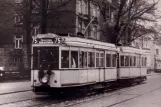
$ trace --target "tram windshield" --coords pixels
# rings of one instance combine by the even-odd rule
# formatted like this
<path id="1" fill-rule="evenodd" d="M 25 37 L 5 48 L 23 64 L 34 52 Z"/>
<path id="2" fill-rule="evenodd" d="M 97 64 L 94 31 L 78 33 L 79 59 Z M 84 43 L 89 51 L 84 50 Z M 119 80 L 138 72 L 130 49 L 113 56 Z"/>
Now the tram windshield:
<path id="1" fill-rule="evenodd" d="M 53 69 L 58 69 L 59 67 L 59 48 L 57 47 L 34 47 L 33 50 L 33 69 L 41 69 L 39 68 L 44 69 L 50 69 L 48 68 Z"/>

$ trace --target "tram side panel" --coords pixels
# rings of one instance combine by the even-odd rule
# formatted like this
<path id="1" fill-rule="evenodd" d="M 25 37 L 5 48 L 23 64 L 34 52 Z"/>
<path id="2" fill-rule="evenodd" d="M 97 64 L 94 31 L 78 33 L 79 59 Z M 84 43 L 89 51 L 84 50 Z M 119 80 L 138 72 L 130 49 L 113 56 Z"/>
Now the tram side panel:
<path id="1" fill-rule="evenodd" d="M 62 86 L 69 85 L 74 85 L 79 84 L 79 70 L 61 70 L 60 73 L 60 78 L 61 84 Z"/>
<path id="2" fill-rule="evenodd" d="M 87 73 L 88 71 L 88 82 L 91 83 L 95 82 L 99 82 L 99 71 L 98 70 L 93 68 L 94 69 L 88 69 Z"/>
<path id="3" fill-rule="evenodd" d="M 105 81 L 110 81 L 108 80 L 112 81 L 110 80 L 116 80 L 117 78 L 117 69 L 115 68 L 111 68 L 107 69 L 106 67 L 105 72 Z"/>
<path id="4" fill-rule="evenodd" d="M 141 64 L 140 62 L 141 66 L 141 76 L 146 76 L 147 74 L 147 59 L 145 55 L 142 55 L 140 61 L 141 59 Z"/>
<path id="5" fill-rule="evenodd" d="M 119 65 L 118 65 L 119 67 L 118 67 L 118 79 L 122 79 L 122 78 L 129 78 L 130 77 L 130 68 L 128 67 L 129 61 L 127 60 L 127 57 L 124 54 L 121 54 L 119 53 L 119 56 L 118 57 L 119 57 Z M 128 62 L 127 61 L 128 61 Z"/>
<path id="6" fill-rule="evenodd" d="M 139 77 L 144 74 L 145 75 L 144 69 L 142 68 L 141 68 L 140 64 L 140 60 L 139 58 L 138 60 L 139 56 L 137 58 L 137 54 L 136 56 L 133 54 L 121 53 L 119 56 L 120 59 L 119 62 L 120 60 L 119 64 L 118 73 L 118 77 L 119 79 L 123 79 L 134 78 Z"/>

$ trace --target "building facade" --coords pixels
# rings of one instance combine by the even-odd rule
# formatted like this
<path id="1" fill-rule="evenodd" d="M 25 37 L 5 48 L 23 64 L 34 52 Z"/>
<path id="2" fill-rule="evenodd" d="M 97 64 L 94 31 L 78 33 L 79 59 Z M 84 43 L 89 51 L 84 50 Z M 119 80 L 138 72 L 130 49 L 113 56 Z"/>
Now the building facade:
<path id="1" fill-rule="evenodd" d="M 44 5 L 42 4 L 41 0 L 6 0 L 7 2 L 5 3 L 12 3 L 13 7 L 8 8 L 6 9 L 11 9 L 6 12 L 11 11 L 12 15 L 11 21 L 10 19 L 7 24 L 5 24 L 7 29 L 3 30 L 3 34 L 0 37 L 0 60 L 1 58 L 0 66 L 4 66 L 6 71 L 20 72 L 21 75 L 30 75 L 30 68 L 31 48 L 32 36 L 34 36 L 39 33 L 42 33 L 43 28 L 42 24 L 46 23 L 46 33 L 54 33 L 62 35 L 66 35 L 70 34 L 72 36 L 82 36 L 86 38 L 97 39 L 95 40 L 100 40 L 101 36 L 100 27 L 101 29 L 101 16 L 98 5 L 90 0 L 72 0 L 68 2 L 70 0 L 49 0 L 47 5 L 45 10 L 46 14 L 44 18 L 43 8 Z M 113 11 L 109 11 L 110 20 L 112 20 L 113 16 L 110 12 L 112 12 Z M 5 17 L 1 19 L 5 19 L 9 16 L 5 16 Z M 109 0 L 109 4 L 112 2 Z M 45 17 L 47 19 L 44 21 Z"/>

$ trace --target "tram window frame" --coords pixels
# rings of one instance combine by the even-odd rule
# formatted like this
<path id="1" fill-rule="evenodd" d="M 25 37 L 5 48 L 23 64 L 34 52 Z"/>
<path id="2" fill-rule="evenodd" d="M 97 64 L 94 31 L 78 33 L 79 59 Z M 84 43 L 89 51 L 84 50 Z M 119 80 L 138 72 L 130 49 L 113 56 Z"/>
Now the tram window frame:
<path id="1" fill-rule="evenodd" d="M 112 60 L 111 64 L 112 62 L 112 67 L 116 67 L 117 65 L 117 58 L 116 54 L 111 54 L 112 59 L 111 62 Z"/>
<path id="2" fill-rule="evenodd" d="M 104 67 L 105 63 L 104 56 L 106 55 L 102 52 L 101 51 L 99 57 L 100 61 L 99 59 L 100 63 L 99 67 L 100 65 L 100 67 Z"/>
<path id="3" fill-rule="evenodd" d="M 96 52 L 96 67 L 100 67 L 100 56 L 99 52 Z"/>
<path id="4" fill-rule="evenodd" d="M 130 62 L 129 64 L 130 60 L 129 61 L 130 57 L 131 56 L 126 55 L 125 58 L 125 67 L 129 67 L 130 66 Z M 126 58 L 127 58 L 127 59 L 126 60 Z"/>
<path id="5" fill-rule="evenodd" d="M 136 56 L 133 56 L 133 66 L 136 67 Z"/>
<path id="6" fill-rule="evenodd" d="M 140 65 L 141 61 L 140 60 L 140 56 L 137 56 L 137 67 L 138 67 L 142 66 Z"/>
<path id="7" fill-rule="evenodd" d="M 31 69 L 41 69 L 39 68 L 44 69 L 51 69 L 55 70 L 59 69 L 59 55 L 60 57 L 59 52 L 59 47 L 33 47 L 33 68 Z M 49 56 L 50 54 L 50 58 Z M 35 65 L 36 63 L 36 67 Z"/>
<path id="8" fill-rule="evenodd" d="M 124 55 L 120 55 L 120 65 L 121 67 L 125 67 L 125 56 Z"/>
<path id="9" fill-rule="evenodd" d="M 106 67 L 111 67 L 112 66 L 111 59 L 112 61 L 111 54 L 107 53 L 106 53 Z M 108 56 L 108 57 L 107 58 L 107 56 Z"/>
<path id="10" fill-rule="evenodd" d="M 87 52 L 83 51 L 79 51 L 79 66 L 77 67 L 82 68 L 87 68 Z M 84 64 L 84 62 L 85 62 L 85 63 Z"/>
<path id="11" fill-rule="evenodd" d="M 88 65 L 88 68 L 92 68 L 95 67 L 95 52 L 88 52 L 87 58 L 88 56 L 88 63 L 87 61 Z"/>
<path id="12" fill-rule="evenodd" d="M 133 65 L 133 58 L 132 57 L 134 56 L 129 56 L 129 66 L 132 67 Z"/>
<path id="13" fill-rule="evenodd" d="M 144 64 L 144 57 L 141 57 L 141 65 L 143 68 Z"/>
<path id="14" fill-rule="evenodd" d="M 145 66 L 147 66 L 147 57 L 145 57 Z"/>
<path id="15" fill-rule="evenodd" d="M 69 58 L 70 52 L 69 50 L 61 50 L 61 61 L 61 68 L 69 68 L 69 64 L 70 64 L 69 60 L 70 56 Z M 64 55 L 66 55 L 66 58 L 62 58 L 64 57 L 62 55 L 63 51 L 68 52 L 68 56 L 66 52 Z M 67 64 L 68 66 L 65 65 L 65 67 L 63 67 L 63 64 Z M 62 59 L 66 59 L 64 60 L 62 60 Z M 68 65 L 67 63 L 68 60 Z"/>
<path id="16" fill-rule="evenodd" d="M 70 60 L 70 68 L 78 68 L 78 51 L 71 50 L 70 55 L 71 55 Z"/>

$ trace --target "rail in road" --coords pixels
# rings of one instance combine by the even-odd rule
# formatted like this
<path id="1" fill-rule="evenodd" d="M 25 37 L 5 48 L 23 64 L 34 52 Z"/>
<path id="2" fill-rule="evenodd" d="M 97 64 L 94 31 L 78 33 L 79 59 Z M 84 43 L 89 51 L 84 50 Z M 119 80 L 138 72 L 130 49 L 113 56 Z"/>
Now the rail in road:
<path id="1" fill-rule="evenodd" d="M 32 98 L 21 99 L 16 101 L 13 101 L 5 103 L 0 103 L 0 105 L 1 107 L 5 106 L 3 107 L 16 106 L 20 106 L 26 104 L 26 106 L 36 106 L 49 105 L 53 104 L 56 105 L 60 105 L 60 103 L 64 103 L 65 106 L 71 106 L 76 105 L 78 104 L 87 102 L 92 100 L 101 99 L 103 97 L 107 97 L 129 91 L 134 90 L 137 88 L 141 87 L 143 85 L 137 85 L 129 87 L 124 87 L 123 89 L 123 87 L 113 90 L 105 90 L 105 92 L 103 93 L 96 93 L 88 94 L 88 96 L 83 96 L 71 97 L 71 96 L 56 98 L 58 97 L 48 96 L 49 95 L 45 96 L 36 96 Z M 25 93 L 27 94 L 28 92 L 27 91 L 25 92 L 25 91 L 23 92 L 9 93 L 13 95 L 18 94 Z M 8 93 L 4 94 L 3 95 L 5 95 L 10 94 Z M 2 97 L 4 96 L 0 96 Z"/>
<path id="2" fill-rule="evenodd" d="M 108 97 L 121 94 L 122 93 L 130 91 L 141 88 L 141 87 L 145 86 L 150 82 L 148 82 L 145 84 L 136 85 L 128 87 L 123 87 L 113 90 L 105 90 L 105 92 L 101 93 L 92 93 L 85 96 L 77 96 L 73 95 L 72 97 L 70 96 L 65 97 L 63 96 L 58 98 L 53 96 L 43 95 L 39 96 L 35 95 L 34 94 L 31 90 L 22 91 L 18 92 L 5 93 L 1 94 L 1 98 L 0 99 L 6 97 L 4 98 L 8 98 L 12 96 L 15 98 L 10 101 L 2 102 L 0 102 L 0 106 L 3 107 L 8 107 L 12 106 L 13 107 L 18 106 L 16 107 L 23 106 L 29 106 L 33 107 L 33 106 L 37 107 L 41 106 L 41 107 L 46 105 L 50 105 L 55 107 L 56 106 L 63 106 L 70 107 L 79 105 L 79 104 L 88 102 L 93 101 L 100 99 L 104 97 Z M 111 107 L 118 104 L 131 100 L 137 97 L 142 96 L 150 92 L 155 91 L 159 89 L 161 89 L 161 87 L 157 87 L 155 88 L 150 90 L 145 92 L 146 93 L 142 93 L 134 95 L 134 96 L 112 104 L 107 106 L 107 107 Z M 23 96 L 23 98 L 16 99 L 16 97 L 21 97 L 19 96 Z M 29 95 L 29 97 L 24 97 L 28 95 Z M 32 96 L 31 98 L 30 96 L 31 94 Z M 154 83 L 149 83 L 152 84 Z"/>

